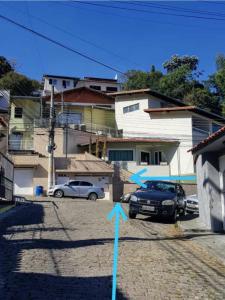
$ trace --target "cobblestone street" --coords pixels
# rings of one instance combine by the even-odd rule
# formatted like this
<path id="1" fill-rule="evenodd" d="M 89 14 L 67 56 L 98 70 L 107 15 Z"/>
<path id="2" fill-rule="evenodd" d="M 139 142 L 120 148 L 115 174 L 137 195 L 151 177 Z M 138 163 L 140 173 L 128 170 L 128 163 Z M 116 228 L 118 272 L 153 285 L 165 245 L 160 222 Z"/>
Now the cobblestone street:
<path id="1" fill-rule="evenodd" d="M 52 299 L 56 300 L 61 299 L 111 299 L 114 229 L 113 222 L 107 221 L 106 217 L 113 205 L 104 201 L 93 202 L 77 199 L 65 199 L 49 202 L 23 205 L 5 219 L 0 222 L 1 233 L 0 246 L 1 251 L 0 260 L 0 299 L 9 300 Z M 121 222 L 120 232 L 117 299 L 225 299 L 225 267 L 219 259 L 211 255 L 193 240 L 193 234 L 183 235 L 181 231 L 174 225 L 162 223 L 141 216 L 131 221 Z"/>

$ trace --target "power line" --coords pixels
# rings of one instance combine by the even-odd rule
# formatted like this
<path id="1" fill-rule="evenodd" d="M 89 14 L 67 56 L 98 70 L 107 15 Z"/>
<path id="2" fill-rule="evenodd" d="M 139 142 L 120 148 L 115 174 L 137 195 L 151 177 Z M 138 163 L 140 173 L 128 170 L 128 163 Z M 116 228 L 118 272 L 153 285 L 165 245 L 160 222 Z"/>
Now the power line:
<path id="1" fill-rule="evenodd" d="M 173 16 L 177 17 L 192 18 L 197 19 L 210 20 L 225 21 L 225 19 L 223 18 L 219 18 L 207 17 L 190 15 L 178 14 L 172 13 L 158 12 L 146 10 L 131 8 L 124 7 L 118 6 L 107 5 L 98 3 L 85 2 L 79 1 L 71 1 L 74 3 L 78 3 L 88 5 L 98 6 L 107 8 L 111 8 L 116 9 L 129 11 L 142 12 L 150 14 L 170 15 Z"/>
<path id="2" fill-rule="evenodd" d="M 114 71 L 126 76 L 126 74 L 118 69 L 115 68 L 102 62 L 97 60 L 70 47 L 65 45 L 64 44 L 49 37 L 43 34 L 29 28 L 15 21 L 14 20 L 0 14 L 0 18 L 27 31 L 40 37 L 43 39 L 56 45 L 80 56 L 86 59 L 102 66 L 106 68 Z"/>
<path id="3" fill-rule="evenodd" d="M 133 1 L 131 2 L 127 1 L 126 4 L 131 4 L 133 5 L 157 8 L 167 10 L 176 11 L 187 12 L 191 12 L 197 14 L 209 15 L 213 15 L 221 17 L 225 17 L 225 14 L 223 14 L 216 12 L 212 12 L 201 10 L 197 10 L 188 8 L 178 7 L 176 6 L 158 3 L 157 4 L 147 3 L 146 5 L 146 2 L 142 3 L 141 1 Z M 122 1 L 114 1 L 116 2 L 125 3 Z"/>
<path id="4" fill-rule="evenodd" d="M 49 22 L 39 17 L 33 15 L 29 13 L 29 16 L 37 20 L 42 23 L 47 25 L 58 30 L 59 31 L 63 32 L 63 33 L 71 36 L 78 40 L 82 41 L 82 42 L 90 45 L 107 53 L 124 61 L 125 60 L 129 62 L 138 66 L 139 64 L 136 62 L 134 62 L 126 57 L 121 56 L 121 55 L 110 50 L 102 46 L 84 38 L 65 29 L 55 24 Z M 23 10 L 19 9 L 16 10 L 20 12 L 20 13 L 24 15 L 25 14 Z M 33 29 L 32 27 L 34 26 L 31 26 L 32 30 Z M 61 3 L 60 3 L 61 5 L 63 4 Z M 0 4 L 2 4 L 1 2 Z M 57 4 L 59 4 L 58 2 Z"/>

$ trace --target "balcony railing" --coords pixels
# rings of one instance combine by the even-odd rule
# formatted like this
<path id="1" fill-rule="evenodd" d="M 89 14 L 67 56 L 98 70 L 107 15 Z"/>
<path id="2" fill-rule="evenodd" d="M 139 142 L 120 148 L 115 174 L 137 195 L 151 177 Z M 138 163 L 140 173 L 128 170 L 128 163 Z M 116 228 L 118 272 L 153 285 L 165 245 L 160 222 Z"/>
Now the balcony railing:
<path id="1" fill-rule="evenodd" d="M 26 150 L 34 150 L 33 144 L 33 140 L 9 140 L 9 150 L 19 150 L 23 151 Z"/>
<path id="2" fill-rule="evenodd" d="M 89 123 L 78 123 L 76 124 L 68 124 L 68 127 L 75 130 L 85 131 L 94 133 L 100 135 L 114 137 L 122 137 L 122 131 L 117 129 L 99 124 Z M 42 118 L 44 119 L 35 119 L 34 122 L 34 127 L 39 128 L 49 128 L 50 124 L 50 120 L 48 119 Z M 55 127 L 58 128 L 65 128 L 66 124 L 58 121 L 56 121 Z"/>

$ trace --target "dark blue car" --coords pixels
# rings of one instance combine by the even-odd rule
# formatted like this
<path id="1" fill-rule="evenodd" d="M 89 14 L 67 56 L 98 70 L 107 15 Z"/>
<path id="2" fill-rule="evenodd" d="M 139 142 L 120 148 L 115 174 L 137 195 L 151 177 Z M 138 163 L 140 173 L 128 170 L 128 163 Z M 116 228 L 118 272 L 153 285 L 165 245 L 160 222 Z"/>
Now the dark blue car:
<path id="1" fill-rule="evenodd" d="M 129 209 L 129 218 L 133 219 L 139 214 L 153 216 L 158 216 L 163 217 L 167 219 L 172 222 L 176 222 L 177 213 L 181 214 L 185 212 L 185 193 L 181 185 L 175 183 L 163 181 L 147 181 L 145 183 L 147 187 L 138 189 L 135 193 L 132 194 L 130 198 Z"/>

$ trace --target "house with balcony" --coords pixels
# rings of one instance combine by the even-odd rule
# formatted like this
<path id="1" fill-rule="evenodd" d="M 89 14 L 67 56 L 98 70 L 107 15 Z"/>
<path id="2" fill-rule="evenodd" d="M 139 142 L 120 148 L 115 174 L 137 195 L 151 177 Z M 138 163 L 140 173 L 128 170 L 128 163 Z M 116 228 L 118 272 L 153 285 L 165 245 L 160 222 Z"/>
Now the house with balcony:
<path id="1" fill-rule="evenodd" d="M 40 118 L 41 110 L 41 97 L 23 96 L 13 96 L 10 100 L 10 111 L 9 134 L 9 151 L 33 151 L 34 121 L 34 120 Z"/>
<path id="2" fill-rule="evenodd" d="M 223 117 L 194 106 L 188 105 L 181 101 L 153 91 L 150 89 L 139 89 L 141 90 L 122 91 L 108 94 L 115 99 L 115 115 L 116 127 L 121 133 L 121 137 L 107 137 L 105 142 L 100 140 L 98 148 L 100 153 L 104 147 L 107 161 L 119 164 L 125 169 L 133 173 L 147 167 L 148 171 L 146 175 L 152 176 L 165 175 L 180 175 L 195 174 L 195 169 L 192 155 L 188 151 L 194 145 L 211 134 L 225 124 L 225 120 Z"/>

